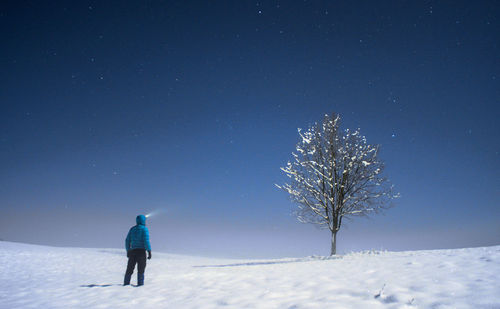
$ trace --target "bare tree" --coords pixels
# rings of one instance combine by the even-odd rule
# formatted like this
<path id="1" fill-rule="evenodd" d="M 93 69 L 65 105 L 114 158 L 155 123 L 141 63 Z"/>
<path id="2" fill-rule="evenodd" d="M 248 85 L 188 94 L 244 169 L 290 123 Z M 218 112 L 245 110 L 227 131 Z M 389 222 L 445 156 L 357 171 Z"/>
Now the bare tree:
<path id="1" fill-rule="evenodd" d="M 336 255 L 336 236 L 341 227 L 343 218 L 350 218 L 356 216 L 366 216 L 372 213 L 376 213 L 390 206 L 390 200 L 399 196 L 393 193 L 393 187 L 386 178 L 381 175 L 385 164 L 378 158 L 379 146 L 369 145 L 358 129 L 354 131 L 348 129 L 340 131 L 340 116 L 335 114 L 325 116 L 321 124 L 316 123 L 304 132 L 299 127 L 298 132 L 301 138 L 296 147 L 296 153 L 292 153 L 294 159 L 281 169 L 290 178 L 289 182 L 277 187 L 289 193 L 292 201 L 298 204 L 297 216 L 300 222 L 315 224 L 323 228 L 327 228 L 332 232 L 331 247 L 331 255 Z"/>

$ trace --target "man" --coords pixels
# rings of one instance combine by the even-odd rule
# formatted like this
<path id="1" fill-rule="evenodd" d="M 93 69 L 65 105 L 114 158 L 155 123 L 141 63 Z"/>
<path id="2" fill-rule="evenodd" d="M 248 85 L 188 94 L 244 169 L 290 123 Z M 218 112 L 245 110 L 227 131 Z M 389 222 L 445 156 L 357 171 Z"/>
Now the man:
<path id="1" fill-rule="evenodd" d="M 125 247 L 127 251 L 128 263 L 123 285 L 129 285 L 136 264 L 138 265 L 137 270 L 137 285 L 141 287 L 144 283 L 144 273 L 146 265 L 146 250 L 148 253 L 148 259 L 151 259 L 151 248 L 149 240 L 149 232 L 146 226 L 146 218 L 143 214 L 136 217 L 136 225 L 132 227 L 129 231 L 125 241 Z"/>

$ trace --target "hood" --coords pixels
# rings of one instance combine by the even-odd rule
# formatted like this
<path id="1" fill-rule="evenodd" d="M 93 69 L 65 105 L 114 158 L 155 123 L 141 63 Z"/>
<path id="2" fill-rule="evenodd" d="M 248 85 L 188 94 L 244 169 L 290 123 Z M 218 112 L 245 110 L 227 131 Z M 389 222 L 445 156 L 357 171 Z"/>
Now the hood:
<path id="1" fill-rule="evenodd" d="M 143 215 L 139 215 L 136 217 L 136 221 L 137 225 L 146 225 L 146 217 Z"/>

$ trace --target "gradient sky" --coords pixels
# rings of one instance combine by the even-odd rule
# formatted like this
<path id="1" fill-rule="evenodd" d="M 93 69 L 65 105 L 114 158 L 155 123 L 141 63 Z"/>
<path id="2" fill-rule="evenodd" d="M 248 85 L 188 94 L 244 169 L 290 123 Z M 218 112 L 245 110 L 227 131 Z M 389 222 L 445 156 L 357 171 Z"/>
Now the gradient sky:
<path id="1" fill-rule="evenodd" d="M 338 235 L 338 252 L 372 249 L 405 250 L 500 245 L 500 48 L 500 3 L 496 1 L 47 1 L 3 1 L 0 7 L 0 29 L 2 40 L 0 52 L 0 239 L 58 246 L 122 248 L 127 231 L 135 222 L 135 215 L 160 209 L 161 213 L 148 219 L 153 251 L 227 257 L 269 257 L 329 255 L 330 232 L 300 223 L 291 215 L 294 208 L 287 195 L 273 185 L 287 180 L 279 168 L 287 163 L 298 140 L 297 130 L 322 119 L 324 113 L 339 112 L 344 128 L 360 128 L 370 144 L 381 144 L 381 156 L 386 164 L 386 174 L 402 197 L 383 215 L 347 222 Z"/>

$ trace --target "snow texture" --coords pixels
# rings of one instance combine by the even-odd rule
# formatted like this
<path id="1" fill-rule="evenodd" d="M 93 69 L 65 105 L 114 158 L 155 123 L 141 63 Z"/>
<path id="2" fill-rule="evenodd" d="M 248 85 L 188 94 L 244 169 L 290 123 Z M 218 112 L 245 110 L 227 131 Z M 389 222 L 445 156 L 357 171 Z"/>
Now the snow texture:
<path id="1" fill-rule="evenodd" d="M 183 256 L 155 252 L 146 269 L 145 287 L 121 286 L 127 260 L 123 249 L 95 249 L 50 247 L 7 242 L 0 242 L 0 308 L 243 308 L 493 308 L 500 308 L 500 246 L 463 249 L 403 252 L 382 252 L 372 251 L 328 258 L 323 257 L 292 258 L 269 260 L 230 260 Z M 135 272 L 131 283 L 135 284 Z"/>

